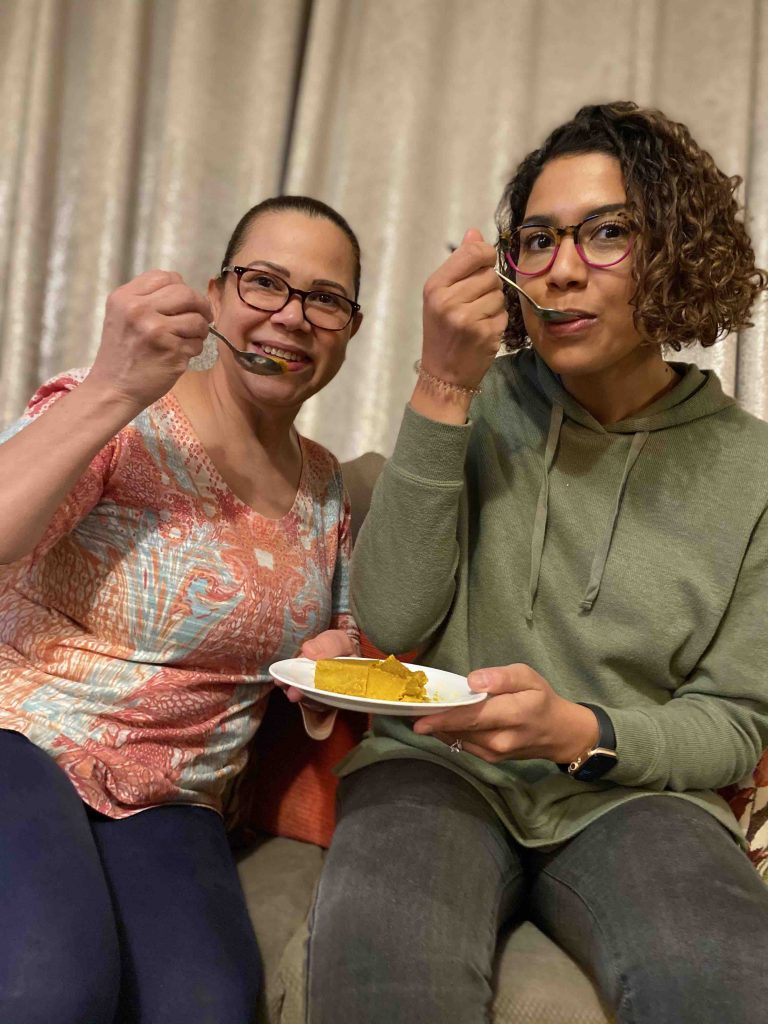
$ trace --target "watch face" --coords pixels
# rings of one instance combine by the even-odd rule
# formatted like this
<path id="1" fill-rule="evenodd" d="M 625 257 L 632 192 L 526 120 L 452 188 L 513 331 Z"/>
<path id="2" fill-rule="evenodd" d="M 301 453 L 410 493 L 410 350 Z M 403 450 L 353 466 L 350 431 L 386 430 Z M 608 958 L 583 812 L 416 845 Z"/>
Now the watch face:
<path id="1" fill-rule="evenodd" d="M 617 764 L 618 759 L 615 753 L 603 752 L 595 752 L 573 773 L 573 777 L 581 781 L 589 782 L 598 780 Z"/>

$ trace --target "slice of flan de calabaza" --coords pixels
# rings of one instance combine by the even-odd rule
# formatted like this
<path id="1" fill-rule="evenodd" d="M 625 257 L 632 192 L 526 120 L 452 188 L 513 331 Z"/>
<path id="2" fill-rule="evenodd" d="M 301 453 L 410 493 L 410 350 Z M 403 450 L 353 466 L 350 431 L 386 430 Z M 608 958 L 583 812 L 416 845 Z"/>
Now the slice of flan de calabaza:
<path id="1" fill-rule="evenodd" d="M 393 655 L 382 661 L 355 659 L 326 659 L 317 661 L 315 671 L 315 688 L 355 697 L 364 697 L 384 700 L 421 703 L 431 701 L 426 692 L 427 676 L 422 670 L 411 671 L 398 661 Z"/>

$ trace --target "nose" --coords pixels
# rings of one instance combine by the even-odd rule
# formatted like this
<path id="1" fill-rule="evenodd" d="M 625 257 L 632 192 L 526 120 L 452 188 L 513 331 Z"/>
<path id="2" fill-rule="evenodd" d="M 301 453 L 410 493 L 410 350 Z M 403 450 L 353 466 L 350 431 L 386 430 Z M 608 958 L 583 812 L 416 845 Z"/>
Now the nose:
<path id="1" fill-rule="evenodd" d="M 546 275 L 548 285 L 559 290 L 565 290 L 569 288 L 582 287 L 586 284 L 588 268 L 578 252 L 571 233 L 562 239 L 555 260 Z"/>
<path id="2" fill-rule="evenodd" d="M 302 301 L 300 295 L 292 295 L 288 302 L 282 309 L 278 310 L 271 314 L 271 318 L 272 322 L 279 324 L 290 330 L 301 330 L 308 331 L 312 328 L 305 316 Z"/>

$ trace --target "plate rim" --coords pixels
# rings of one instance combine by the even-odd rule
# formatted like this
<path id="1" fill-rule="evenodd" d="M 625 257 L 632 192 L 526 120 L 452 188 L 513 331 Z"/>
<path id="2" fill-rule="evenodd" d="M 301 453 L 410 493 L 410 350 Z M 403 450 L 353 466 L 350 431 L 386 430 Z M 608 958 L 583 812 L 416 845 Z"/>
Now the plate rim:
<path id="1" fill-rule="evenodd" d="M 487 692 L 470 692 L 467 698 L 459 701 L 422 702 L 385 700 L 378 698 L 364 697 L 323 690 L 303 683 L 297 683 L 293 680 L 279 679 L 287 685 L 294 686 L 304 692 L 337 698 L 363 702 L 366 707 L 393 708 L 399 709 L 412 708 L 430 708 L 432 713 L 457 707 L 465 707 L 481 702 L 487 698 Z M 312 659 L 302 656 L 278 660 L 269 666 L 270 675 L 277 679 L 273 672 L 274 667 L 290 662 L 313 663 L 317 660 L 337 660 L 380 661 L 384 659 L 350 655 L 329 659 Z M 436 671 L 466 681 L 467 677 L 435 666 L 426 666 L 411 662 L 401 662 L 404 666 L 417 671 Z"/>

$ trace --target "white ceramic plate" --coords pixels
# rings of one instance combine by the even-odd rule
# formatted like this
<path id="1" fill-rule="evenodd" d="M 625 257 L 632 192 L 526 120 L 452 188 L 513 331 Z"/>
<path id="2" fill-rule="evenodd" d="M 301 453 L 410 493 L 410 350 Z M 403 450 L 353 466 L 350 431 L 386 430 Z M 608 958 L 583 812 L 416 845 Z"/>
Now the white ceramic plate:
<path id="1" fill-rule="evenodd" d="M 456 707 L 478 703 L 486 698 L 487 693 L 476 693 L 470 690 L 465 677 L 446 671 L 415 664 L 405 664 L 408 669 L 424 671 L 427 676 L 426 690 L 428 695 L 440 699 L 426 703 L 391 701 L 373 698 L 357 697 L 316 689 L 314 683 L 315 662 L 305 658 L 294 658 L 273 663 L 268 670 L 275 679 L 298 688 L 317 701 L 338 708 L 365 712 L 371 714 L 419 717 Z M 354 659 L 372 661 L 377 659 Z"/>

